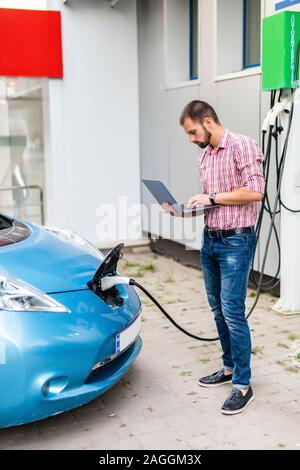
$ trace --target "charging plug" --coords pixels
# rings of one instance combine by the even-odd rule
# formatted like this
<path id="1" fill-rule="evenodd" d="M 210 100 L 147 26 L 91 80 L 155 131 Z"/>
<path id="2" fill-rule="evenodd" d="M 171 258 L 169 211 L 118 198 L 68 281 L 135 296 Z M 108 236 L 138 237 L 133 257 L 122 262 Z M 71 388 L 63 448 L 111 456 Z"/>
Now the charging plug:
<path id="1" fill-rule="evenodd" d="M 105 291 L 119 284 L 119 285 L 122 284 L 129 285 L 130 281 L 130 278 L 128 277 L 114 276 L 106 276 L 101 279 L 101 287 L 102 291 Z"/>

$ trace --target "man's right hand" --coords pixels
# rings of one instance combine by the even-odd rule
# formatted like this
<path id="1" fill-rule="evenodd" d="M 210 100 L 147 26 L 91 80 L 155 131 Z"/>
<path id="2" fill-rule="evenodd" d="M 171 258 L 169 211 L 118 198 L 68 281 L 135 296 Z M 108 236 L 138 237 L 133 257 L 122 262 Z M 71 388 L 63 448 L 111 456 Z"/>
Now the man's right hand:
<path id="1" fill-rule="evenodd" d="M 162 206 L 164 209 L 165 213 L 169 214 L 170 215 L 174 216 L 174 210 L 171 204 L 167 202 L 164 202 L 162 205 Z"/>

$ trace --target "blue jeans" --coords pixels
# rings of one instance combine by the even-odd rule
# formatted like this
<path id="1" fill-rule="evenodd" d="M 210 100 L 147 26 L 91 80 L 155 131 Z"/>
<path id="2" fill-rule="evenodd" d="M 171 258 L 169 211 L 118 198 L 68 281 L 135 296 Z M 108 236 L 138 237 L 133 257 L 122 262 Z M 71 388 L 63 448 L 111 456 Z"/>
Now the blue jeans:
<path id="1" fill-rule="evenodd" d="M 243 389 L 249 387 L 251 375 L 250 363 L 251 353 L 251 340 L 249 327 L 245 314 L 245 303 L 248 280 L 256 244 L 256 233 L 245 233 L 222 238 L 210 238 L 208 232 L 204 229 L 201 251 L 201 261 L 208 301 L 213 312 L 223 352 L 222 356 L 224 368 L 233 371 L 232 383 L 235 388 Z"/>

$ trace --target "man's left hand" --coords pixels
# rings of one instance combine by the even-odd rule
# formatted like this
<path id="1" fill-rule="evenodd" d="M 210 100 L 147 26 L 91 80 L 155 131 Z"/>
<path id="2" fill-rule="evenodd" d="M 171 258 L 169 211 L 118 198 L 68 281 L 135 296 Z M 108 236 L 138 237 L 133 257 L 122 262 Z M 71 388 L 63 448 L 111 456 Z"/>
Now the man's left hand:
<path id="1" fill-rule="evenodd" d="M 188 200 L 187 205 L 188 208 L 193 208 L 197 205 L 211 205 L 209 198 L 210 197 L 206 194 L 198 194 Z"/>

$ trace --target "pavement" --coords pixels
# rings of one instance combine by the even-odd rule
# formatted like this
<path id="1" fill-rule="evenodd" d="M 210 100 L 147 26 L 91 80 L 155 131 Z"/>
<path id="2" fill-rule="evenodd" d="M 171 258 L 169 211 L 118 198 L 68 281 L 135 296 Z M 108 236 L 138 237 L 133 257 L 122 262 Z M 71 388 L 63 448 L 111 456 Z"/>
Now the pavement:
<path id="1" fill-rule="evenodd" d="M 252 360 L 253 386 L 255 399 L 243 413 L 232 416 L 223 415 L 220 410 L 231 389 L 230 383 L 210 390 L 198 385 L 198 378 L 216 371 L 221 367 L 221 352 L 219 342 L 207 343 L 197 341 L 182 334 L 142 295 L 143 305 L 142 330 L 143 348 L 134 365 L 119 383 L 99 398 L 84 406 L 32 424 L 0 430 L 0 449 L 95 449 L 100 450 L 129 449 L 170 450 L 235 449 L 300 449 L 300 363 L 291 356 L 300 334 L 300 315 L 282 316 L 271 309 L 277 299 L 267 294 L 262 295 L 250 321 L 252 336 Z M 202 275 L 199 270 L 184 266 L 174 260 L 155 255 L 143 247 L 126 254 L 122 261 L 122 271 L 147 287 L 183 327 L 197 335 L 216 336 L 214 321 L 207 303 Z M 255 293 L 248 289 L 247 308 L 253 303 Z"/>

